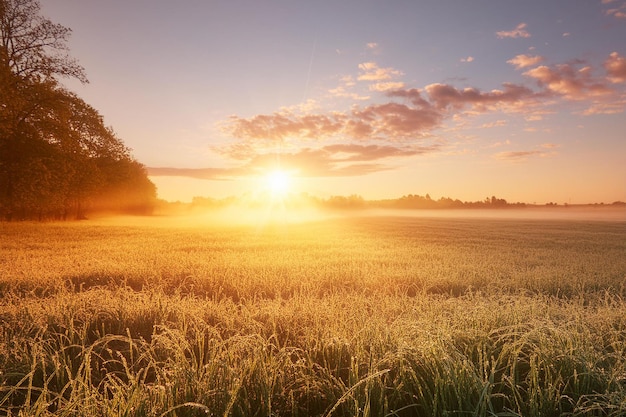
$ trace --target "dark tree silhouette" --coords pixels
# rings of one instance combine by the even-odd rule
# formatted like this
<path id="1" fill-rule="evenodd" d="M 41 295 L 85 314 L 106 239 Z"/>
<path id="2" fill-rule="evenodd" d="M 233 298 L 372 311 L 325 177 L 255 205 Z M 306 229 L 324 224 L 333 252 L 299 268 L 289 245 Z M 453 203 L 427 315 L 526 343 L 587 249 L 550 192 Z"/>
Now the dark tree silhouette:
<path id="1" fill-rule="evenodd" d="M 67 43 L 71 30 L 51 22 L 40 15 L 40 6 L 37 0 L 0 0 L 0 216 L 6 219 L 55 218 L 84 217 L 86 210 L 116 210 L 149 211 L 156 197 L 155 187 L 149 180 L 143 166 L 133 159 L 129 150 L 110 128 L 106 127 L 100 114 L 76 95 L 63 88 L 59 79 L 69 77 L 87 82 L 83 68 L 68 55 Z"/>

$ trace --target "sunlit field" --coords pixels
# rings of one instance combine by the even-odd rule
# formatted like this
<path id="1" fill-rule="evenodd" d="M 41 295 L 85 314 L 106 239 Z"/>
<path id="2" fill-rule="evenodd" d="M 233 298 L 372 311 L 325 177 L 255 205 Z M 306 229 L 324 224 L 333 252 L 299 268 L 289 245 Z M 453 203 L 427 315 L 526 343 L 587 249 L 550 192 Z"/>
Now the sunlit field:
<path id="1" fill-rule="evenodd" d="M 221 226 L 209 219 L 134 218 L 66 223 L 0 223 L 0 415 L 161 416 L 622 416 L 626 414 L 626 221 L 356 216 L 343 217 Z"/>

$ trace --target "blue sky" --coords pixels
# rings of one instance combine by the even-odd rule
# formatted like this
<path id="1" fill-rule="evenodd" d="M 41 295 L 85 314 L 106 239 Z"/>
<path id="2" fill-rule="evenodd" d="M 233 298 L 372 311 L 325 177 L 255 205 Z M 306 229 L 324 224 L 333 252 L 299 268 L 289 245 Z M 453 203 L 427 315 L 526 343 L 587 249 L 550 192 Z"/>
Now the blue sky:
<path id="1" fill-rule="evenodd" d="M 297 1 L 96 1 L 42 0 L 43 15 L 72 29 L 71 53 L 85 67 L 90 83 L 84 86 L 70 80 L 67 85 L 97 109 L 149 171 L 163 199 L 188 200 L 196 195 L 221 197 L 253 191 L 265 173 L 279 167 L 293 174 L 292 189 L 322 196 L 357 193 L 367 198 L 395 198 L 409 193 L 478 201 L 493 194 L 510 201 L 576 203 L 626 201 L 626 1 Z"/>

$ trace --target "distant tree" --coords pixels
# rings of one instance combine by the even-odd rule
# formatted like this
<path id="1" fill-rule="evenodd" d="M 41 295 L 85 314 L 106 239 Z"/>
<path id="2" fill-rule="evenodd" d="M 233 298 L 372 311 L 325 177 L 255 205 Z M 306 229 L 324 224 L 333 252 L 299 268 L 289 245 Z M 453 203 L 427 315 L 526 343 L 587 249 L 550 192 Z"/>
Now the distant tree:
<path id="1" fill-rule="evenodd" d="M 347 209 L 364 208 L 366 205 L 366 203 L 362 196 L 354 194 L 347 197 L 343 196 L 331 196 L 325 203 L 328 207 L 342 209 Z"/>

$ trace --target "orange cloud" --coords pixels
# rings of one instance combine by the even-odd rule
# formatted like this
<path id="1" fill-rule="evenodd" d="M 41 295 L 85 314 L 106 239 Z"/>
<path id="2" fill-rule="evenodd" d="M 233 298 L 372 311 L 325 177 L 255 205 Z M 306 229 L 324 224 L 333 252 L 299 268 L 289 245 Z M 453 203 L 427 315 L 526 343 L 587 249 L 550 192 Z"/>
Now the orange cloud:
<path id="1" fill-rule="evenodd" d="M 499 31 L 495 33 L 498 38 L 527 38 L 531 36 L 525 29 L 528 25 L 525 23 L 519 23 L 516 28 L 510 31 Z"/>
<path id="2" fill-rule="evenodd" d="M 532 156 L 541 156 L 543 153 L 537 150 L 531 151 L 515 151 L 501 152 L 494 155 L 495 158 L 500 160 L 517 161 L 522 161 L 527 159 Z"/>
<path id="3" fill-rule="evenodd" d="M 626 108 L 626 100 L 622 99 L 608 102 L 601 102 L 597 101 L 591 104 L 587 109 L 580 113 L 581 114 L 586 116 L 598 114 L 616 114 L 623 113 Z"/>
<path id="4" fill-rule="evenodd" d="M 293 153 L 284 152 L 278 153 L 263 153 L 252 156 L 246 164 L 241 167 L 220 169 L 212 168 L 191 168 L 153 167 L 147 168 L 149 176 L 178 176 L 202 179 L 224 180 L 236 177 L 254 175 L 259 172 L 273 167 L 279 164 L 284 169 L 292 171 L 301 177 L 316 177 L 357 176 L 391 169 L 388 165 L 381 163 L 385 159 L 411 156 L 433 152 L 438 150 L 438 145 L 426 146 L 415 146 L 403 147 L 353 144 L 336 144 L 322 147 L 318 149 L 305 148 Z"/>
<path id="5" fill-rule="evenodd" d="M 511 59 L 506 62 L 513 65 L 518 69 L 524 68 L 535 65 L 544 60 L 543 56 L 531 56 L 523 54 L 520 54 Z"/>
<path id="6" fill-rule="evenodd" d="M 404 87 L 404 83 L 402 82 L 382 82 L 380 83 L 376 83 L 369 86 L 369 90 L 372 91 L 376 91 L 383 92 L 392 90 L 396 90 L 400 89 Z"/>
<path id="7" fill-rule="evenodd" d="M 604 66 L 611 82 L 616 83 L 626 82 L 626 58 L 622 57 L 616 52 L 612 52 L 609 56 L 609 58 L 605 61 Z"/>
<path id="8" fill-rule="evenodd" d="M 498 120 L 493 122 L 482 124 L 481 127 L 482 128 L 489 128 L 506 126 L 507 125 L 507 121 L 505 120 Z"/>
<path id="9" fill-rule="evenodd" d="M 494 155 L 495 159 L 513 162 L 522 162 L 527 160 L 532 157 L 542 157 L 540 158 L 551 156 L 555 153 L 553 152 L 547 152 L 539 150 L 532 150 L 528 151 L 514 151 L 500 152 Z"/>
<path id="10" fill-rule="evenodd" d="M 361 81 L 382 81 L 391 79 L 396 76 L 399 76 L 403 74 L 401 71 L 396 70 L 392 68 L 381 68 L 374 62 L 367 62 L 361 63 L 358 67 L 362 72 L 358 75 L 357 79 Z"/>
<path id="11" fill-rule="evenodd" d="M 510 151 L 500 152 L 492 156 L 495 158 L 501 160 L 513 162 L 522 162 L 527 160 L 532 157 L 538 157 L 542 158 L 549 157 L 556 155 L 556 151 L 554 149 L 558 148 L 561 145 L 550 143 L 545 143 L 535 147 L 535 149 L 524 151 Z M 510 144 L 508 140 L 506 144 Z"/>
<path id="12" fill-rule="evenodd" d="M 560 145 L 552 143 L 544 143 L 539 146 L 546 149 L 553 149 L 559 147 Z"/>
<path id="13" fill-rule="evenodd" d="M 333 89 L 327 90 L 332 96 L 337 97 L 349 98 L 355 100 L 360 100 L 362 101 L 370 99 L 370 96 L 363 96 L 357 93 L 349 91 L 351 89 L 356 85 L 356 82 L 351 75 L 341 77 L 340 81 L 340 85 Z"/>
<path id="14" fill-rule="evenodd" d="M 201 179 L 224 180 L 230 177 L 237 176 L 238 173 L 243 173 L 243 171 L 236 169 L 205 168 L 186 168 L 164 167 L 146 167 L 149 176 L 168 176 L 183 177 Z"/>

